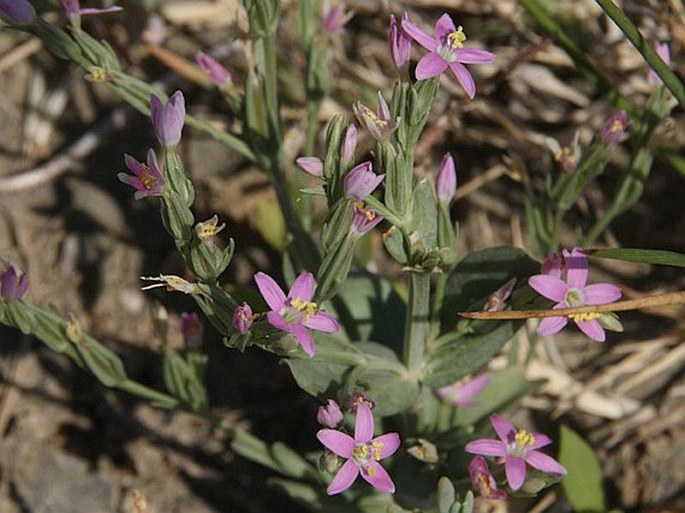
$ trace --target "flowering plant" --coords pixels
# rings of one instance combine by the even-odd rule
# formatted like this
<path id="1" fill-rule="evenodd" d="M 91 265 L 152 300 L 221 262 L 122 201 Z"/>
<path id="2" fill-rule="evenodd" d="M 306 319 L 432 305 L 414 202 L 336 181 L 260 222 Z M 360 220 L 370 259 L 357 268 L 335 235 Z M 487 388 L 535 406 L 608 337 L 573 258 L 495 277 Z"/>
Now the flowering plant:
<path id="1" fill-rule="evenodd" d="M 227 431 L 234 451 L 280 475 L 277 487 L 312 510 L 472 513 L 475 494 L 500 501 L 511 495 L 534 495 L 575 471 L 540 449 L 554 443 L 548 434 L 516 428 L 502 414 L 534 387 L 525 377 L 526 358 L 519 358 L 516 342 L 520 332 L 530 339 L 555 336 L 572 320 L 584 335 L 599 343 L 608 340 L 605 330 L 622 331 L 616 312 L 634 307 L 617 284 L 589 283 L 591 258 L 682 264 L 683 256 L 656 252 L 589 248 L 610 222 L 639 199 L 635 179 L 651 165 L 651 134 L 670 109 L 664 88 L 673 78 L 660 67 L 664 79 L 649 76 L 654 89 L 645 114 L 616 110 L 587 145 L 577 135 L 569 149 L 548 138 L 560 170 L 550 168 L 542 193 L 523 177 L 529 249 L 500 245 L 459 255 L 459 229 L 453 218 L 463 182 L 457 175 L 464 167 L 454 148 L 436 148 L 433 164 L 418 151 L 433 108 L 445 104 L 440 75 L 449 68 L 462 104 L 474 100 L 481 73 L 505 72 L 507 65 L 493 51 L 476 48 L 486 35 L 476 35 L 467 47 L 464 29 L 445 13 L 438 18 L 432 35 L 406 13 L 389 18 L 388 53 L 400 78 L 391 91 L 378 92 L 375 110 L 356 100 L 345 114 L 327 120 L 324 146 L 317 148 L 318 121 L 330 89 L 329 48 L 344 38 L 353 15 L 343 3 L 301 1 L 297 11 L 298 39 L 307 61 L 305 83 L 307 131 L 299 157 L 288 154 L 278 71 L 277 38 L 283 15 L 279 1 L 243 0 L 251 39 L 247 69 L 228 69 L 207 53 L 197 52 L 198 82 L 224 101 L 236 124 L 226 131 L 193 116 L 192 99 L 179 90 L 168 94 L 123 71 L 113 48 L 80 28 L 80 15 L 111 13 L 121 8 L 81 9 L 78 1 L 61 1 L 71 23 L 66 29 L 48 24 L 26 1 L 0 1 L 0 16 L 14 28 L 42 38 L 51 51 L 82 66 L 91 80 L 103 82 L 149 118 L 159 148 L 148 150 L 145 164 L 126 154 L 118 178 L 137 201 L 159 204 L 162 224 L 184 264 L 183 277 L 167 274 L 143 279 L 155 282 L 142 290 L 162 287 L 193 300 L 199 311 L 180 315 L 183 349 L 166 344 L 160 352 L 164 391 L 129 377 L 123 358 L 84 331 L 76 318 L 34 304 L 27 275 L 9 262 L 0 269 L 0 321 L 35 336 L 91 373 L 105 386 L 144 398 L 159 407 L 190 412 Z M 198 312 L 224 340 L 220 350 L 262 351 L 280 358 L 301 390 L 310 396 L 311 416 L 323 427 L 304 436 L 321 444 L 314 455 L 261 440 L 240 423 L 218 417 L 205 384 L 210 336 Z M 279 252 L 279 265 L 256 271 L 249 282 L 232 283 L 227 272 L 235 252 L 231 223 L 220 223 L 218 214 L 197 219 L 196 190 L 185 167 L 182 148 L 190 128 L 203 131 L 264 172 L 273 187 L 279 206 L 259 229 Z M 615 146 L 639 136 L 628 175 L 605 213 L 569 250 L 559 248 L 562 222 L 593 178 L 602 173 Z M 412 44 L 429 51 L 412 64 Z M 370 265 L 369 253 L 382 246 L 386 251 Z M 656 46 L 664 67 L 669 59 L 667 49 Z M 283 237 L 266 237 L 282 223 Z M 472 71 L 466 65 L 487 64 Z"/>

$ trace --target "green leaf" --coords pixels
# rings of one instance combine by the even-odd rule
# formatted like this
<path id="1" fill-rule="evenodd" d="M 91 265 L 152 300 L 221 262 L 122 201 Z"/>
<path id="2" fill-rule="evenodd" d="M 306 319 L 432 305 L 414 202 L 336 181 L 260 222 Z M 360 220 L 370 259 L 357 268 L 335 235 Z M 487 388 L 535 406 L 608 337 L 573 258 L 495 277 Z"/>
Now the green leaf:
<path id="1" fill-rule="evenodd" d="M 633 249 L 634 248 L 607 248 L 605 249 L 588 249 L 582 250 L 589 256 L 627 261 L 647 263 L 661 265 L 665 265 L 681 267 L 685 267 L 685 255 L 676 252 L 661 250 Z"/>
<path id="2" fill-rule="evenodd" d="M 167 350 L 164 355 L 163 370 L 164 381 L 168 391 L 173 395 L 178 398 L 190 408 L 195 411 L 201 410 L 207 406 L 207 396 L 203 381 L 204 372 L 207 360 L 207 356 L 195 351 L 189 352 L 187 360 L 183 358 L 175 351 L 171 350 Z"/>
<path id="3" fill-rule="evenodd" d="M 523 323 L 510 321 L 502 322 L 482 321 L 480 327 L 486 331 L 457 334 L 453 337 L 447 337 L 429 353 L 424 369 L 423 382 L 431 387 L 436 388 L 448 385 L 474 372 L 488 362 L 515 333 Z M 474 325 L 477 323 L 468 323 Z"/>
<path id="4" fill-rule="evenodd" d="M 404 318 L 406 306 L 391 284 L 386 280 L 363 270 L 353 270 L 349 275 L 333 302 L 340 322 L 350 340 L 366 341 L 371 340 L 382 343 L 393 350 L 398 354 L 401 350 L 400 345 L 403 338 L 403 324 L 397 320 Z"/>
<path id="5" fill-rule="evenodd" d="M 312 467 L 305 459 L 292 449 L 282 442 L 276 441 L 271 448 L 274 459 L 282 469 L 281 471 L 286 475 L 297 478 L 303 478 L 308 475 L 312 475 Z"/>
<path id="6" fill-rule="evenodd" d="M 90 336 L 84 334 L 80 342 L 74 345 L 88 368 L 98 379 L 104 385 L 110 387 L 116 386 L 124 382 L 127 378 L 123 363 L 119 357 L 105 346 Z"/>
<path id="7" fill-rule="evenodd" d="M 424 179 L 414 188 L 412 200 L 413 212 L 413 221 L 411 231 L 417 231 L 420 235 L 422 244 L 427 251 L 438 246 L 437 233 L 437 227 L 438 213 L 432 185 L 428 180 Z"/>
<path id="8" fill-rule="evenodd" d="M 517 279 L 517 290 L 520 290 L 530 276 L 539 273 L 540 265 L 520 249 L 509 246 L 498 246 L 471 253 L 459 262 L 450 274 L 446 285 L 444 306 L 441 319 L 443 333 L 454 329 L 459 319 L 456 312 L 480 310 L 491 293 L 513 278 Z M 518 308 L 521 305 L 516 305 L 516 292 L 510 302 Z"/>
<path id="9" fill-rule="evenodd" d="M 582 513 L 606 512 L 606 504 L 602 484 L 602 476 L 600 464 L 594 451 L 581 436 L 566 426 L 562 426 L 561 431 L 559 461 L 568 470 L 568 474 L 562 481 L 562 485 L 569 500 L 573 506 L 575 511 Z"/>
<path id="10" fill-rule="evenodd" d="M 450 509 L 455 501 L 455 490 L 454 486 L 449 478 L 443 475 L 438 481 L 437 490 L 438 509 L 440 513 L 450 513 Z"/>

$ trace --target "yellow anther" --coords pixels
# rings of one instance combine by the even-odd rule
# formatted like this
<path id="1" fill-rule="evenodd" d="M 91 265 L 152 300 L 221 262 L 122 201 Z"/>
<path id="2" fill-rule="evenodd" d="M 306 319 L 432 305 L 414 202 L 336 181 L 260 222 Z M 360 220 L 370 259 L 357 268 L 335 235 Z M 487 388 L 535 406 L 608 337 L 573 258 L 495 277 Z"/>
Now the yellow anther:
<path id="1" fill-rule="evenodd" d="M 585 321 L 589 321 L 597 319 L 601 317 L 601 314 L 596 312 L 588 312 L 590 313 L 585 313 L 569 315 L 569 319 L 570 318 L 575 322 Z"/>
<path id="2" fill-rule="evenodd" d="M 373 454 L 374 452 L 374 458 L 376 461 L 380 461 L 381 457 L 381 450 L 384 446 L 384 442 L 379 442 L 375 441 L 377 442 L 372 442 L 372 446 L 374 449 Z"/>
<path id="3" fill-rule="evenodd" d="M 110 73 L 106 70 L 100 67 L 94 66 L 89 68 L 87 74 L 85 75 L 85 79 L 92 82 L 102 82 L 108 80 L 110 77 Z"/>
<path id="4" fill-rule="evenodd" d="M 217 234 L 226 227 L 225 222 L 218 226 L 218 217 L 219 216 L 215 215 L 207 221 L 201 222 L 196 224 L 195 229 L 198 236 L 201 240 L 209 239 Z"/>
<path id="5" fill-rule="evenodd" d="M 316 314 L 316 303 L 302 300 L 298 297 L 291 300 L 291 305 L 299 311 L 304 312 L 306 316 L 310 316 Z"/>
<path id="6" fill-rule="evenodd" d="M 372 477 L 375 476 L 376 472 L 376 469 L 372 467 L 368 467 L 370 468 L 367 468 L 367 474 Z"/>
<path id="7" fill-rule="evenodd" d="M 463 27 L 459 26 L 456 31 L 452 32 L 447 36 L 447 40 L 450 47 L 454 49 L 462 48 L 464 42 L 467 38 L 463 31 Z"/>
<path id="8" fill-rule="evenodd" d="M 520 447 L 527 445 L 533 445 L 535 442 L 535 437 L 531 434 L 524 430 L 518 430 L 515 436 L 515 440 L 516 444 Z"/>
<path id="9" fill-rule="evenodd" d="M 156 179 L 153 175 L 145 171 L 143 171 L 138 177 L 143 184 L 146 189 L 151 190 L 157 180 Z"/>
<path id="10" fill-rule="evenodd" d="M 478 476 L 482 486 L 482 495 L 485 497 L 489 497 L 491 493 L 491 489 L 489 480 L 488 476 L 484 473 L 480 472 Z"/>

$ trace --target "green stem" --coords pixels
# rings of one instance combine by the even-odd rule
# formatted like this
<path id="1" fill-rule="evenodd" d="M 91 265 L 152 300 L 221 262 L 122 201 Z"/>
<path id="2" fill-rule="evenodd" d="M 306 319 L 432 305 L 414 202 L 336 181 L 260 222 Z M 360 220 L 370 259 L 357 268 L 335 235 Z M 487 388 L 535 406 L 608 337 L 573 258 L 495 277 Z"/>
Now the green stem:
<path id="1" fill-rule="evenodd" d="M 121 390 L 153 402 L 156 406 L 167 409 L 176 409 L 179 405 L 179 401 L 174 397 L 155 390 L 132 380 L 128 379 L 116 386 Z"/>
<path id="2" fill-rule="evenodd" d="M 428 334 L 430 326 L 430 310 L 429 306 L 430 294 L 430 274 L 422 271 L 412 271 L 409 275 L 409 302 L 405 322 L 404 362 L 411 374 L 417 376 L 422 367 Z"/>
<path id="3" fill-rule="evenodd" d="M 645 39 L 634 24 L 630 21 L 623 11 L 610 0 L 594 0 L 602 9 L 616 24 L 628 39 L 662 80 L 664 84 L 677 99 L 681 106 L 685 107 L 685 86 L 658 55 L 655 50 L 652 44 Z"/>
<path id="4" fill-rule="evenodd" d="M 278 72 L 276 50 L 276 32 L 262 39 L 263 49 L 264 68 L 263 70 L 264 76 L 265 98 L 268 113 L 272 130 L 272 136 L 276 137 L 280 140 L 278 146 L 280 152 L 281 130 L 280 115 L 278 97 Z"/>
<path id="5" fill-rule="evenodd" d="M 431 314 L 430 341 L 434 340 L 438 337 L 440 329 L 440 324 L 441 320 L 440 317 L 444 300 L 447 280 L 448 276 L 447 272 L 443 272 L 438 277 L 436 281 L 433 297 L 433 301 Z"/>

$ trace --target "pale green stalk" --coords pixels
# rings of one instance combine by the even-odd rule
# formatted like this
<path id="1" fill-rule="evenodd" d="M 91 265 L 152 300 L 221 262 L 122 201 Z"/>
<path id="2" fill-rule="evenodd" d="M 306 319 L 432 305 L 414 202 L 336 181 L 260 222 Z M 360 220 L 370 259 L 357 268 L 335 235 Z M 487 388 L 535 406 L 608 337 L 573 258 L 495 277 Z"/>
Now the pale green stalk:
<path id="1" fill-rule="evenodd" d="M 404 362 L 408 369 L 410 374 L 418 378 L 423 362 L 430 325 L 430 273 L 418 270 L 409 273 L 409 299 L 405 321 L 405 336 L 403 349 L 404 353 Z"/>

